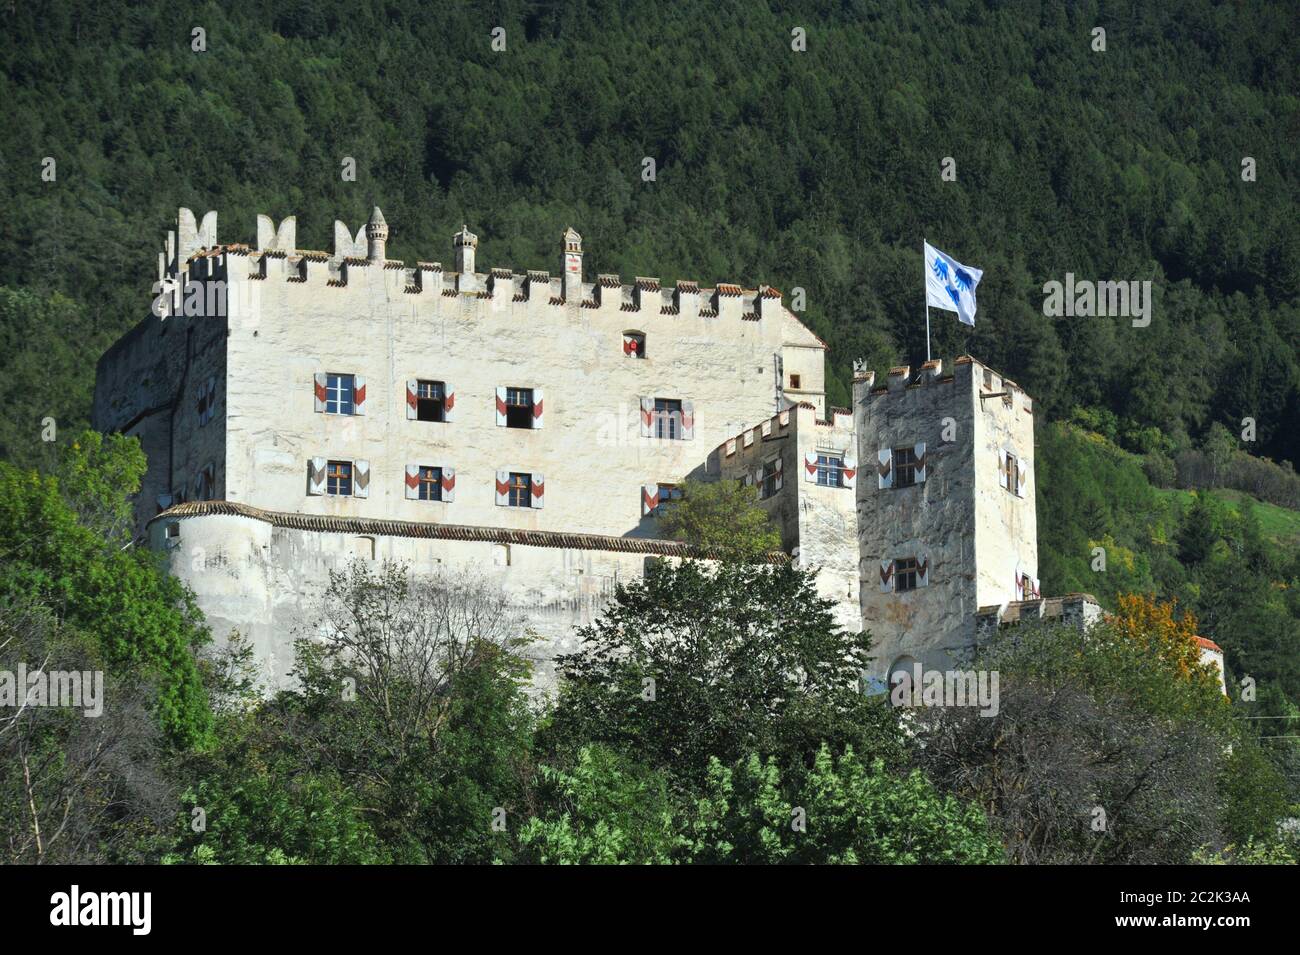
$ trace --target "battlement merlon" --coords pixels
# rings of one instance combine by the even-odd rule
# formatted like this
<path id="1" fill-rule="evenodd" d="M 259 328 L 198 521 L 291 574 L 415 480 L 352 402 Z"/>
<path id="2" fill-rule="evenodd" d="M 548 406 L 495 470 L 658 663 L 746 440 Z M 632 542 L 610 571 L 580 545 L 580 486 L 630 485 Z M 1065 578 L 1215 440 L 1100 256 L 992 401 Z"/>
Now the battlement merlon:
<path id="1" fill-rule="evenodd" d="M 1030 415 L 1033 411 L 1033 399 L 1017 384 L 971 356 L 965 355 L 956 359 L 954 371 L 944 375 L 942 360 L 936 359 L 924 362 L 915 375 L 910 366 L 897 366 L 890 369 L 884 385 L 876 386 L 876 374 L 862 358 L 854 361 L 853 395 L 855 405 L 875 399 L 903 395 L 915 389 L 955 383 L 958 375 L 972 375 L 978 388 L 981 401 L 1000 397 L 1005 405 L 1019 409 Z"/>
<path id="2" fill-rule="evenodd" d="M 693 280 L 680 279 L 671 284 L 642 276 L 627 284 L 616 275 L 599 275 L 594 283 L 582 281 L 582 236 L 570 227 L 563 234 L 562 278 L 552 279 L 549 273 L 530 270 L 521 274 L 502 266 L 482 274 L 475 270 L 478 239 L 465 225 L 453 236 L 454 266 L 449 277 L 440 262 L 417 262 L 414 267 L 385 257 L 390 231 L 379 207 L 373 208 L 369 221 L 354 233 L 341 221 L 334 221 L 334 253 L 296 249 L 297 224 L 295 215 L 276 223 L 269 215 L 257 215 L 255 245 L 218 242 L 216 211 L 206 212 L 200 225 L 191 209 L 178 209 L 178 229 L 168 233 L 166 245 L 159 257 L 158 281 L 180 288 L 191 278 L 241 280 L 279 280 L 347 289 L 350 269 L 381 268 L 400 294 L 463 296 L 531 302 L 544 296 L 551 305 L 635 313 L 642 315 L 758 321 L 781 320 L 783 342 L 790 346 L 827 351 L 827 345 L 784 306 L 782 292 L 769 284 L 748 288 L 736 283 L 718 282 L 710 289 Z M 225 260 L 228 254 L 248 260 L 247 275 Z M 201 259 L 205 263 L 196 270 L 193 264 Z"/>

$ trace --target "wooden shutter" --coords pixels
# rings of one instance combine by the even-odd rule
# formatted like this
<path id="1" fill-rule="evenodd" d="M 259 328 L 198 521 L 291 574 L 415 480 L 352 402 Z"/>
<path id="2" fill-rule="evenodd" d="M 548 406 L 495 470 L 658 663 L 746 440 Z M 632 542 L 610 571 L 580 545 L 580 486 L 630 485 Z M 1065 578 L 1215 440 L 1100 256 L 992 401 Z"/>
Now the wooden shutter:
<path id="1" fill-rule="evenodd" d="M 496 423 L 498 427 L 505 427 L 507 423 L 507 389 L 504 387 L 496 387 Z"/>
<path id="2" fill-rule="evenodd" d="M 452 422 L 454 418 L 455 398 L 455 393 L 452 385 L 448 382 L 444 382 L 444 421 L 448 423 Z"/>
<path id="3" fill-rule="evenodd" d="M 928 577 L 929 571 L 929 559 L 928 554 L 920 554 L 917 559 L 917 587 L 926 587 L 929 583 Z"/>
<path id="4" fill-rule="evenodd" d="M 1016 492 L 1017 496 L 1024 497 L 1026 492 L 1028 472 L 1028 465 L 1024 462 L 1017 459 L 1017 481 Z"/>
<path id="5" fill-rule="evenodd" d="M 782 459 L 778 457 L 775 461 L 775 468 L 774 491 L 780 491 L 783 487 L 783 464 Z"/>
<path id="6" fill-rule="evenodd" d="M 327 375 L 324 373 L 316 373 L 314 376 L 314 384 L 315 412 L 322 413 L 326 411 L 326 403 L 328 391 Z"/>
<path id="7" fill-rule="evenodd" d="M 531 473 L 531 480 L 530 494 L 531 498 L 531 507 L 535 509 L 542 509 L 544 505 L 544 496 L 545 492 L 544 475 L 541 473 Z"/>
<path id="8" fill-rule="evenodd" d="M 442 479 L 441 483 L 442 497 L 443 502 L 448 503 L 454 502 L 455 498 L 456 472 L 454 468 L 448 467 L 442 468 Z"/>
<path id="9" fill-rule="evenodd" d="M 694 419 L 695 415 L 693 401 L 687 400 L 683 400 L 681 404 L 681 422 L 680 437 L 684 440 L 694 439 Z"/>
<path id="10" fill-rule="evenodd" d="M 1014 600 L 1021 601 L 1025 599 L 1025 579 L 1019 565 L 1017 565 L 1014 574 Z"/>
<path id="11" fill-rule="evenodd" d="M 654 433 L 654 400 L 653 396 L 641 396 L 640 401 L 640 432 L 642 437 L 653 437 Z"/>
<path id="12" fill-rule="evenodd" d="M 999 482 L 1000 486 L 1005 489 L 1008 488 L 1007 461 L 1008 452 L 1003 448 L 998 448 L 998 460 Z"/>
<path id="13" fill-rule="evenodd" d="M 309 459 L 308 490 L 308 495 L 321 495 L 325 494 L 327 467 L 327 459 L 323 457 L 314 457 Z"/>
<path id="14" fill-rule="evenodd" d="M 418 380 L 412 379 L 406 380 L 406 419 L 415 421 L 418 417 Z"/>
<path id="15" fill-rule="evenodd" d="M 508 506 L 509 503 L 510 475 L 509 471 L 498 470 L 496 473 L 496 504 L 500 506 Z"/>
<path id="16" fill-rule="evenodd" d="M 894 560 L 880 561 L 880 593 L 887 593 L 893 592 L 894 588 L 894 581 L 893 577 L 894 569 Z"/>
<path id="17" fill-rule="evenodd" d="M 804 478 L 806 482 L 816 483 L 817 479 L 818 465 L 818 455 L 814 452 L 806 452 L 804 459 Z"/>
<path id="18" fill-rule="evenodd" d="M 366 379 L 362 376 L 358 375 L 354 376 L 353 401 L 353 414 L 358 415 L 364 415 L 366 403 Z"/>
<path id="19" fill-rule="evenodd" d="M 642 485 L 642 517 L 650 515 L 658 505 L 659 501 L 659 486 L 656 484 Z"/>
<path id="20" fill-rule="evenodd" d="M 917 460 L 915 472 L 915 483 L 923 483 L 926 479 L 927 472 L 926 449 L 926 442 L 919 442 L 914 445 L 913 452 Z"/>
<path id="21" fill-rule="evenodd" d="M 846 451 L 842 461 L 842 487 L 849 489 L 855 489 L 857 465 L 856 459 L 851 452 Z"/>
<path id="22" fill-rule="evenodd" d="M 370 462 L 363 459 L 356 459 L 353 464 L 353 478 L 352 482 L 353 496 L 360 498 L 368 498 L 369 494 L 370 472 Z"/>
<path id="23" fill-rule="evenodd" d="M 405 468 L 405 498 L 409 500 L 419 500 L 419 465 L 409 464 Z"/>
<path id="24" fill-rule="evenodd" d="M 878 487 L 882 489 L 892 488 L 893 484 L 892 457 L 892 448 L 883 448 L 878 450 Z"/>
<path id="25" fill-rule="evenodd" d="M 533 399 L 533 418 L 532 429 L 541 429 L 543 425 L 543 389 L 539 388 L 532 389 Z"/>

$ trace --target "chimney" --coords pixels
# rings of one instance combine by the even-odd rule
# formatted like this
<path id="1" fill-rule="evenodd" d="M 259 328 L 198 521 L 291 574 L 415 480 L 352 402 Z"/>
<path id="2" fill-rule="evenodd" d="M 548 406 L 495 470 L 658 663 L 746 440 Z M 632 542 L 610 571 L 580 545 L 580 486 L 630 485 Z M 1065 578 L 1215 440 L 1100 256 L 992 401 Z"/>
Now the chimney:
<path id="1" fill-rule="evenodd" d="M 563 235 L 564 247 L 563 274 L 563 296 L 566 303 L 581 304 L 582 296 L 582 263 L 583 255 L 581 235 L 570 226 Z"/>
<path id="2" fill-rule="evenodd" d="M 458 273 L 472 275 L 475 270 L 475 255 L 478 242 L 478 237 L 469 231 L 467 225 L 463 225 L 461 230 L 454 235 L 453 240 L 455 259 L 455 269 Z"/>
<path id="3" fill-rule="evenodd" d="M 383 264 L 386 259 L 386 242 L 389 233 L 388 228 L 380 209 L 376 205 L 366 226 L 367 250 L 367 257 L 369 262 Z"/>

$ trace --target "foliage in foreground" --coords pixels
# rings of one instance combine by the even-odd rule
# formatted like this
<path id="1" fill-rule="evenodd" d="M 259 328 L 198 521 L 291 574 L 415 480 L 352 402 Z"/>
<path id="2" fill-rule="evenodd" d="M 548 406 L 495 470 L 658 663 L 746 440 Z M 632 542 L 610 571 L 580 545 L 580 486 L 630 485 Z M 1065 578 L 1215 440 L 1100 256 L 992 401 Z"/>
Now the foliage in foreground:
<path id="1" fill-rule="evenodd" d="M 544 767 L 544 779 L 553 790 L 549 816 L 530 819 L 519 836 L 524 858 L 550 864 L 668 863 L 831 864 L 993 863 L 1002 861 L 1002 850 L 978 807 L 938 793 L 919 770 L 903 776 L 888 771 L 879 759 L 868 765 L 849 749 L 836 759 L 825 744 L 817 752 L 812 769 L 793 786 L 772 758 L 765 760 L 753 752 L 730 768 L 712 757 L 706 783 L 694 797 L 673 798 L 661 775 L 630 764 L 605 747 L 584 746 L 571 773 Z"/>
<path id="2" fill-rule="evenodd" d="M 668 774 L 674 782 L 702 784 L 715 757 L 728 766 L 754 752 L 777 758 L 783 769 L 807 768 L 823 742 L 838 752 L 851 745 L 861 754 L 897 760 L 902 754 L 892 714 L 864 698 L 857 684 L 868 659 L 869 635 L 845 631 L 834 623 L 831 602 L 818 595 L 811 574 L 789 565 L 723 564 L 711 569 L 695 561 L 655 565 L 643 579 L 621 586 L 596 624 L 581 631 L 580 651 L 557 660 L 562 679 L 560 697 L 545 739 L 559 752 L 572 753 L 588 742 L 602 742 Z"/>
<path id="3" fill-rule="evenodd" d="M 1022 625 L 982 650 L 974 665 L 1000 674 L 1000 709 L 992 719 L 961 710 L 918 713 L 918 762 L 944 790 L 984 806 L 1012 861 L 1024 863 L 1186 863 L 1208 847 L 1273 840 L 1287 811 L 1284 780 L 1251 739 L 1213 678 L 1176 643 L 1187 638 L 1150 623 L 1173 620 L 1168 609 L 1139 598 L 1125 601 L 1125 613 L 1091 628 L 1086 635 L 1068 625 Z"/>

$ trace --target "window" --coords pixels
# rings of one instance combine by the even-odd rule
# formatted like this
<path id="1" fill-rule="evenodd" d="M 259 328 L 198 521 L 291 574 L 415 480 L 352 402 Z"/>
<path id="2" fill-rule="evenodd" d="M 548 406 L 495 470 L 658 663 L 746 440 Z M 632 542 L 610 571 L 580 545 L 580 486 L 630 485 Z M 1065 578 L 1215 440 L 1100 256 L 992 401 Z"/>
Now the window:
<path id="1" fill-rule="evenodd" d="M 532 429 L 534 425 L 534 406 L 533 389 L 527 388 L 506 388 L 506 426 L 512 428 Z"/>
<path id="2" fill-rule="evenodd" d="M 914 558 L 899 558 L 894 561 L 894 591 L 901 592 L 917 589 L 919 566 L 918 561 Z"/>
<path id="3" fill-rule="evenodd" d="M 671 506 L 683 498 L 683 491 L 677 484 L 658 484 L 657 503 L 652 512 L 655 517 L 662 517 Z"/>
<path id="4" fill-rule="evenodd" d="M 1019 465 L 1015 456 L 1007 452 L 1003 466 L 1004 470 L 1002 485 L 1012 493 L 1017 493 L 1019 477 Z"/>
<path id="5" fill-rule="evenodd" d="M 656 398 L 654 406 L 655 418 L 655 425 L 654 436 L 663 439 L 676 439 L 680 437 L 681 431 L 682 401 L 678 400 Z"/>
<path id="6" fill-rule="evenodd" d="M 442 468 L 421 466 L 418 471 L 418 499 L 428 501 L 442 501 Z"/>
<path id="7" fill-rule="evenodd" d="M 416 417 L 418 421 L 442 422 L 446 421 L 445 392 L 444 382 L 436 381 L 420 380 L 417 385 L 416 399 L 417 405 L 417 412 Z"/>
<path id="8" fill-rule="evenodd" d="M 920 463 L 913 448 L 896 448 L 892 450 L 893 460 L 893 486 L 897 488 L 914 486 L 917 482 L 917 471 Z"/>
<path id="9" fill-rule="evenodd" d="M 527 473 L 521 473 L 511 472 L 509 476 L 508 506 L 528 508 L 532 506 L 531 491 L 531 475 Z"/>
<path id="10" fill-rule="evenodd" d="M 760 498 L 765 499 L 775 494 L 778 489 L 778 479 L 779 471 L 777 459 L 763 462 L 760 491 Z"/>
<path id="11" fill-rule="evenodd" d="M 818 454 L 816 461 L 816 483 L 821 486 L 834 487 L 843 487 L 843 459 L 840 455 Z"/>
<path id="12" fill-rule="evenodd" d="M 350 415 L 354 413 L 354 375 L 327 374 L 325 413 L 331 414 Z"/>
<path id="13" fill-rule="evenodd" d="M 798 390 L 801 388 L 801 375 L 797 374 L 790 374 L 790 385 L 791 389 Z"/>
<path id="14" fill-rule="evenodd" d="M 326 493 L 330 495 L 350 496 L 352 492 L 352 463 L 345 461 L 329 461 L 327 465 L 326 482 Z"/>
<path id="15" fill-rule="evenodd" d="M 626 330 L 623 334 L 623 349 L 626 357 L 639 359 L 646 357 L 646 337 L 644 333 Z"/>

